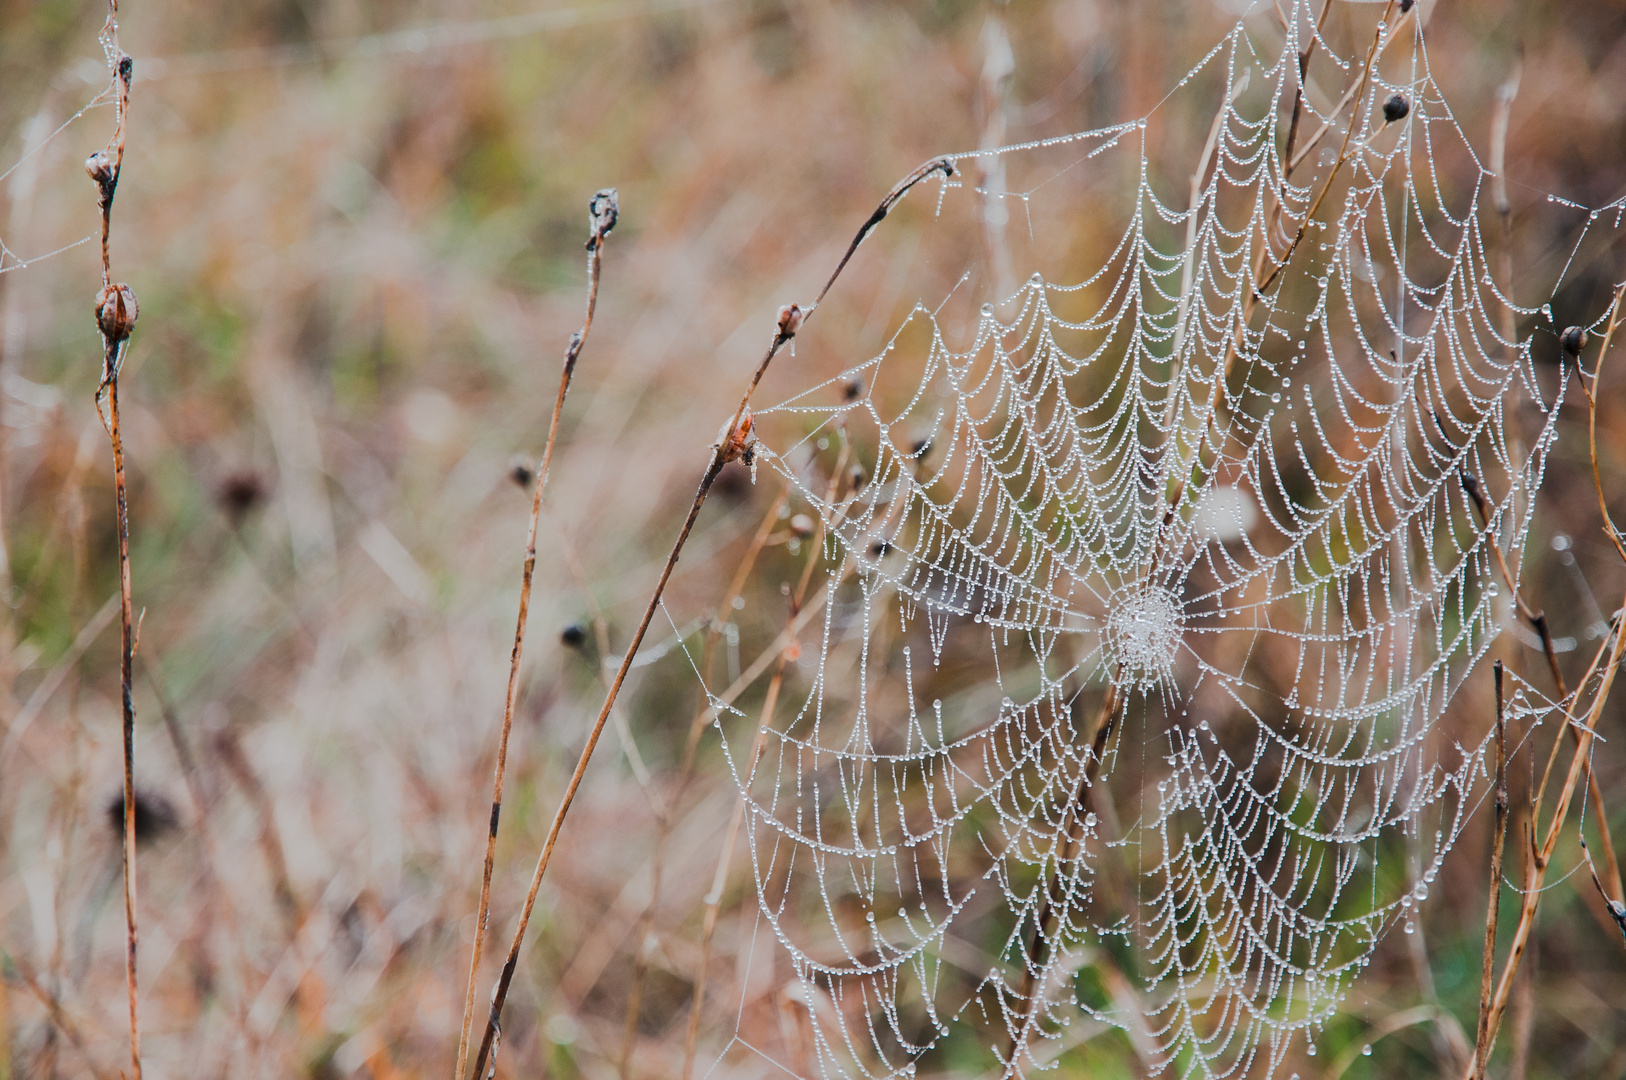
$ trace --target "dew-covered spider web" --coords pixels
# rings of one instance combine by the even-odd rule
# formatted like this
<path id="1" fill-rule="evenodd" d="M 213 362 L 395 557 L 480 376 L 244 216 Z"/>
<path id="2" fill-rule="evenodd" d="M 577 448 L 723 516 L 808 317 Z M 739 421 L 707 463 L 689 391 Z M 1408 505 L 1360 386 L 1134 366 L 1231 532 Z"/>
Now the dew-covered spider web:
<path id="1" fill-rule="evenodd" d="M 829 1076 L 1032 1074 L 1105 1027 L 1120 1029 L 1148 1071 L 1191 1076 L 1265 1074 L 1315 1041 L 1386 934 L 1403 931 L 1485 786 L 1485 717 L 1462 740 L 1441 731 L 1440 717 L 1510 617 L 1494 544 L 1515 577 L 1564 391 L 1550 311 L 1515 294 L 1500 263 L 1492 170 L 1461 131 L 1432 76 L 1415 7 L 1334 4 L 1353 37 L 1317 34 L 1319 5 L 1256 7 L 1143 121 L 951 160 L 955 174 L 925 181 L 908 198 L 929 244 L 960 254 L 964 277 L 916 305 L 873 357 L 845 356 L 839 376 L 757 412 L 760 457 L 811 510 L 819 554 L 797 673 L 770 717 L 715 702 L 729 764 L 746 802 L 744 833 L 763 930 L 795 973 L 813 1070 Z M 1574 244 L 1621 227 L 1621 205 L 1575 213 Z M 811 333 L 803 357 L 850 348 Z M 1026 282 L 999 281 L 997 243 Z M 1303 97 L 1298 61 L 1317 35 Z M 1165 129 L 1198 116 L 1196 134 Z"/>

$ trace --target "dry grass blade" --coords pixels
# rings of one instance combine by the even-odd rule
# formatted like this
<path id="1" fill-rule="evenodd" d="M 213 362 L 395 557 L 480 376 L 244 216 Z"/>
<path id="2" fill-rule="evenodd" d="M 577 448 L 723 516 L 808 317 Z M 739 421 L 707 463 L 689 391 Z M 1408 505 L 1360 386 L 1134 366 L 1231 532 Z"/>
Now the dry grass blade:
<path id="1" fill-rule="evenodd" d="M 1487 1037 L 1492 999 L 1494 963 L 1508 808 L 1506 776 L 1506 741 L 1502 662 L 1497 660 L 1494 667 L 1496 707 L 1495 732 L 1497 755 L 1497 774 L 1495 800 L 1495 816 L 1482 969 L 1480 1007 L 1472 1076 L 1476 1080 L 1483 1077 L 1490 1049 Z"/>
<path id="2" fill-rule="evenodd" d="M 476 921 L 454 1077 L 464 1076 L 474 1011 L 475 991 L 489 917 L 490 894 L 509 743 L 517 701 L 525 635 L 537 550 L 537 535 L 543 497 L 563 407 L 577 361 L 592 325 L 596 309 L 603 244 L 618 220 L 618 197 L 615 189 L 602 189 L 590 200 L 590 234 L 587 242 L 588 286 L 585 317 L 581 330 L 572 334 L 566 350 L 543 456 L 535 477 L 523 568 L 517 620 L 511 653 L 502 726 L 498 746 Z"/>

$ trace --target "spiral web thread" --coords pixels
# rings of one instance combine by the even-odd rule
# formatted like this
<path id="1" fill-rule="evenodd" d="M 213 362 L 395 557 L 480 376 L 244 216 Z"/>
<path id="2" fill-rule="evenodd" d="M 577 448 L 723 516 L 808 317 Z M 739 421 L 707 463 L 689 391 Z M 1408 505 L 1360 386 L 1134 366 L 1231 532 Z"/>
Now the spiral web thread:
<path id="1" fill-rule="evenodd" d="M 936 309 L 918 303 L 879 355 L 758 415 L 759 430 L 800 433 L 760 454 L 822 518 L 826 603 L 798 665 L 806 683 L 765 727 L 713 698 L 741 797 L 760 916 L 794 969 L 816 1069 L 828 1076 L 1033 1073 L 1107 1027 L 1121 1029 L 1148 1071 L 1210 1076 L 1273 1073 L 1301 1034 L 1306 1053 L 1387 931 L 1404 927 L 1484 788 L 1487 717 L 1466 748 L 1439 730 L 1445 707 L 1510 617 L 1490 548 L 1496 538 L 1516 572 L 1564 383 L 1534 361 L 1538 347 L 1556 351 L 1548 309 L 1517 307 L 1494 277 L 1480 211 L 1490 180 L 1433 83 L 1416 18 L 1373 5 L 1390 28 L 1343 50 L 1317 42 L 1355 96 L 1339 114 L 1327 94 L 1307 94 L 1297 145 L 1329 125 L 1311 158 L 1285 178 L 1281 153 L 1316 9 L 1295 2 L 1285 17 L 1245 18 L 1182 82 L 1175 95 L 1208 92 L 1215 137 L 1187 210 L 1154 191 L 1151 138 L 1170 99 L 1141 122 L 1000 151 L 1010 190 L 984 191 L 971 181 L 991 155 L 965 154 L 937 193 L 936 226 L 1009 220 L 1029 283 L 978 307 L 972 270 Z M 1083 272 L 1042 219 L 1043 204 L 1102 215 L 1113 176 L 1135 184 L 1111 258 Z M 838 445 L 866 464 L 866 482 L 827 476 Z M 1620 227 L 1620 203 L 1588 215 L 1578 233 Z M 1382 106 L 1398 93 L 1410 112 L 1390 121 Z"/>

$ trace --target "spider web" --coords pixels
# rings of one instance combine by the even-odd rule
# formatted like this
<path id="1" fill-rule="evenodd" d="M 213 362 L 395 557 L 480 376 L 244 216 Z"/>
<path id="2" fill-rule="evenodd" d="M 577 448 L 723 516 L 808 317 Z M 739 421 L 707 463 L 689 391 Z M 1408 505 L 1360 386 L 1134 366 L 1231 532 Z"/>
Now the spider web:
<path id="1" fill-rule="evenodd" d="M 1246 18 L 1141 122 L 952 159 L 957 176 L 917 193 L 947 245 L 965 251 L 1009 223 L 1011 265 L 1034 273 L 1018 288 L 975 266 L 933 307 L 918 303 L 875 357 L 758 414 L 762 457 L 817 514 L 824 602 L 800 661 L 806 686 L 763 723 L 712 698 L 738 788 L 760 914 L 794 969 L 819 1068 L 828 1076 L 890 1076 L 925 1071 L 1032 1073 L 1105 1026 L 1122 1029 L 1147 1069 L 1208 1077 L 1274 1071 L 1302 1035 L 1306 1053 L 1388 931 L 1404 929 L 1484 787 L 1486 741 L 1465 747 L 1440 729 L 1445 708 L 1510 617 L 1492 543 L 1516 574 L 1564 387 L 1535 363 L 1538 349 L 1557 352 L 1549 308 L 1518 307 L 1495 275 L 1484 207 L 1492 181 L 1433 82 L 1416 14 L 1374 5 L 1364 41 L 1316 41 L 1331 90 L 1305 93 L 1289 170 L 1283 156 L 1316 7 Z M 1214 119 L 1209 143 L 1182 159 L 1193 178 L 1188 201 L 1158 192 L 1161 120 L 1182 100 Z M 1075 236 L 1081 212 L 1105 243 L 1110 257 L 1091 266 Z M 1619 230 L 1620 204 L 1587 215 L 1574 250 L 1600 222 Z"/>

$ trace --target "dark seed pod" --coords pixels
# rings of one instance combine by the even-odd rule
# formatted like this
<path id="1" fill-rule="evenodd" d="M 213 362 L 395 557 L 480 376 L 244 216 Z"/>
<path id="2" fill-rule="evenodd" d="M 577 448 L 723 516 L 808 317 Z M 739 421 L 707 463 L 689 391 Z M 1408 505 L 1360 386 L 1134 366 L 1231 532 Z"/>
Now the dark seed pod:
<path id="1" fill-rule="evenodd" d="M 1579 326 L 1570 326 L 1564 330 L 1560 336 L 1560 342 L 1563 352 L 1571 358 L 1577 358 L 1586 346 L 1588 337 L 1585 331 Z"/>
<path id="2" fill-rule="evenodd" d="M 1409 12 L 1414 5 L 1415 0 L 1401 0 L 1399 7 L 1402 14 Z"/>
<path id="3" fill-rule="evenodd" d="M 179 817 L 173 805 L 163 796 L 137 787 L 134 798 L 134 821 L 136 841 L 138 845 L 144 846 L 174 831 L 179 825 Z M 107 820 L 114 835 L 121 838 L 124 833 L 124 798 L 121 791 L 110 799 L 106 809 Z"/>
<path id="4" fill-rule="evenodd" d="M 267 494 L 267 483 L 258 471 L 245 468 L 230 473 L 219 482 L 215 494 L 216 503 L 235 523 L 239 522 L 251 512 L 260 506 Z"/>
<path id="5" fill-rule="evenodd" d="M 862 378 L 854 377 L 843 385 L 843 400 L 849 402 L 859 399 L 864 394 L 864 384 Z"/>
<path id="6" fill-rule="evenodd" d="M 587 636 L 586 628 L 579 623 L 572 623 L 563 628 L 560 633 L 561 644 L 568 648 L 579 649 L 585 644 Z"/>
<path id="7" fill-rule="evenodd" d="M 1392 123 L 1403 119 L 1410 111 L 1410 104 L 1403 95 L 1396 93 L 1387 100 L 1383 107 L 1383 112 L 1386 122 Z"/>
<path id="8" fill-rule="evenodd" d="M 528 491 L 534 479 L 534 471 L 526 461 L 517 458 L 510 464 L 509 477 L 517 486 Z"/>
<path id="9" fill-rule="evenodd" d="M 96 308 L 97 321 L 102 334 L 111 342 L 121 342 L 129 338 L 138 318 L 138 306 L 132 290 L 125 284 L 111 284 L 104 287 L 98 297 Z"/>

